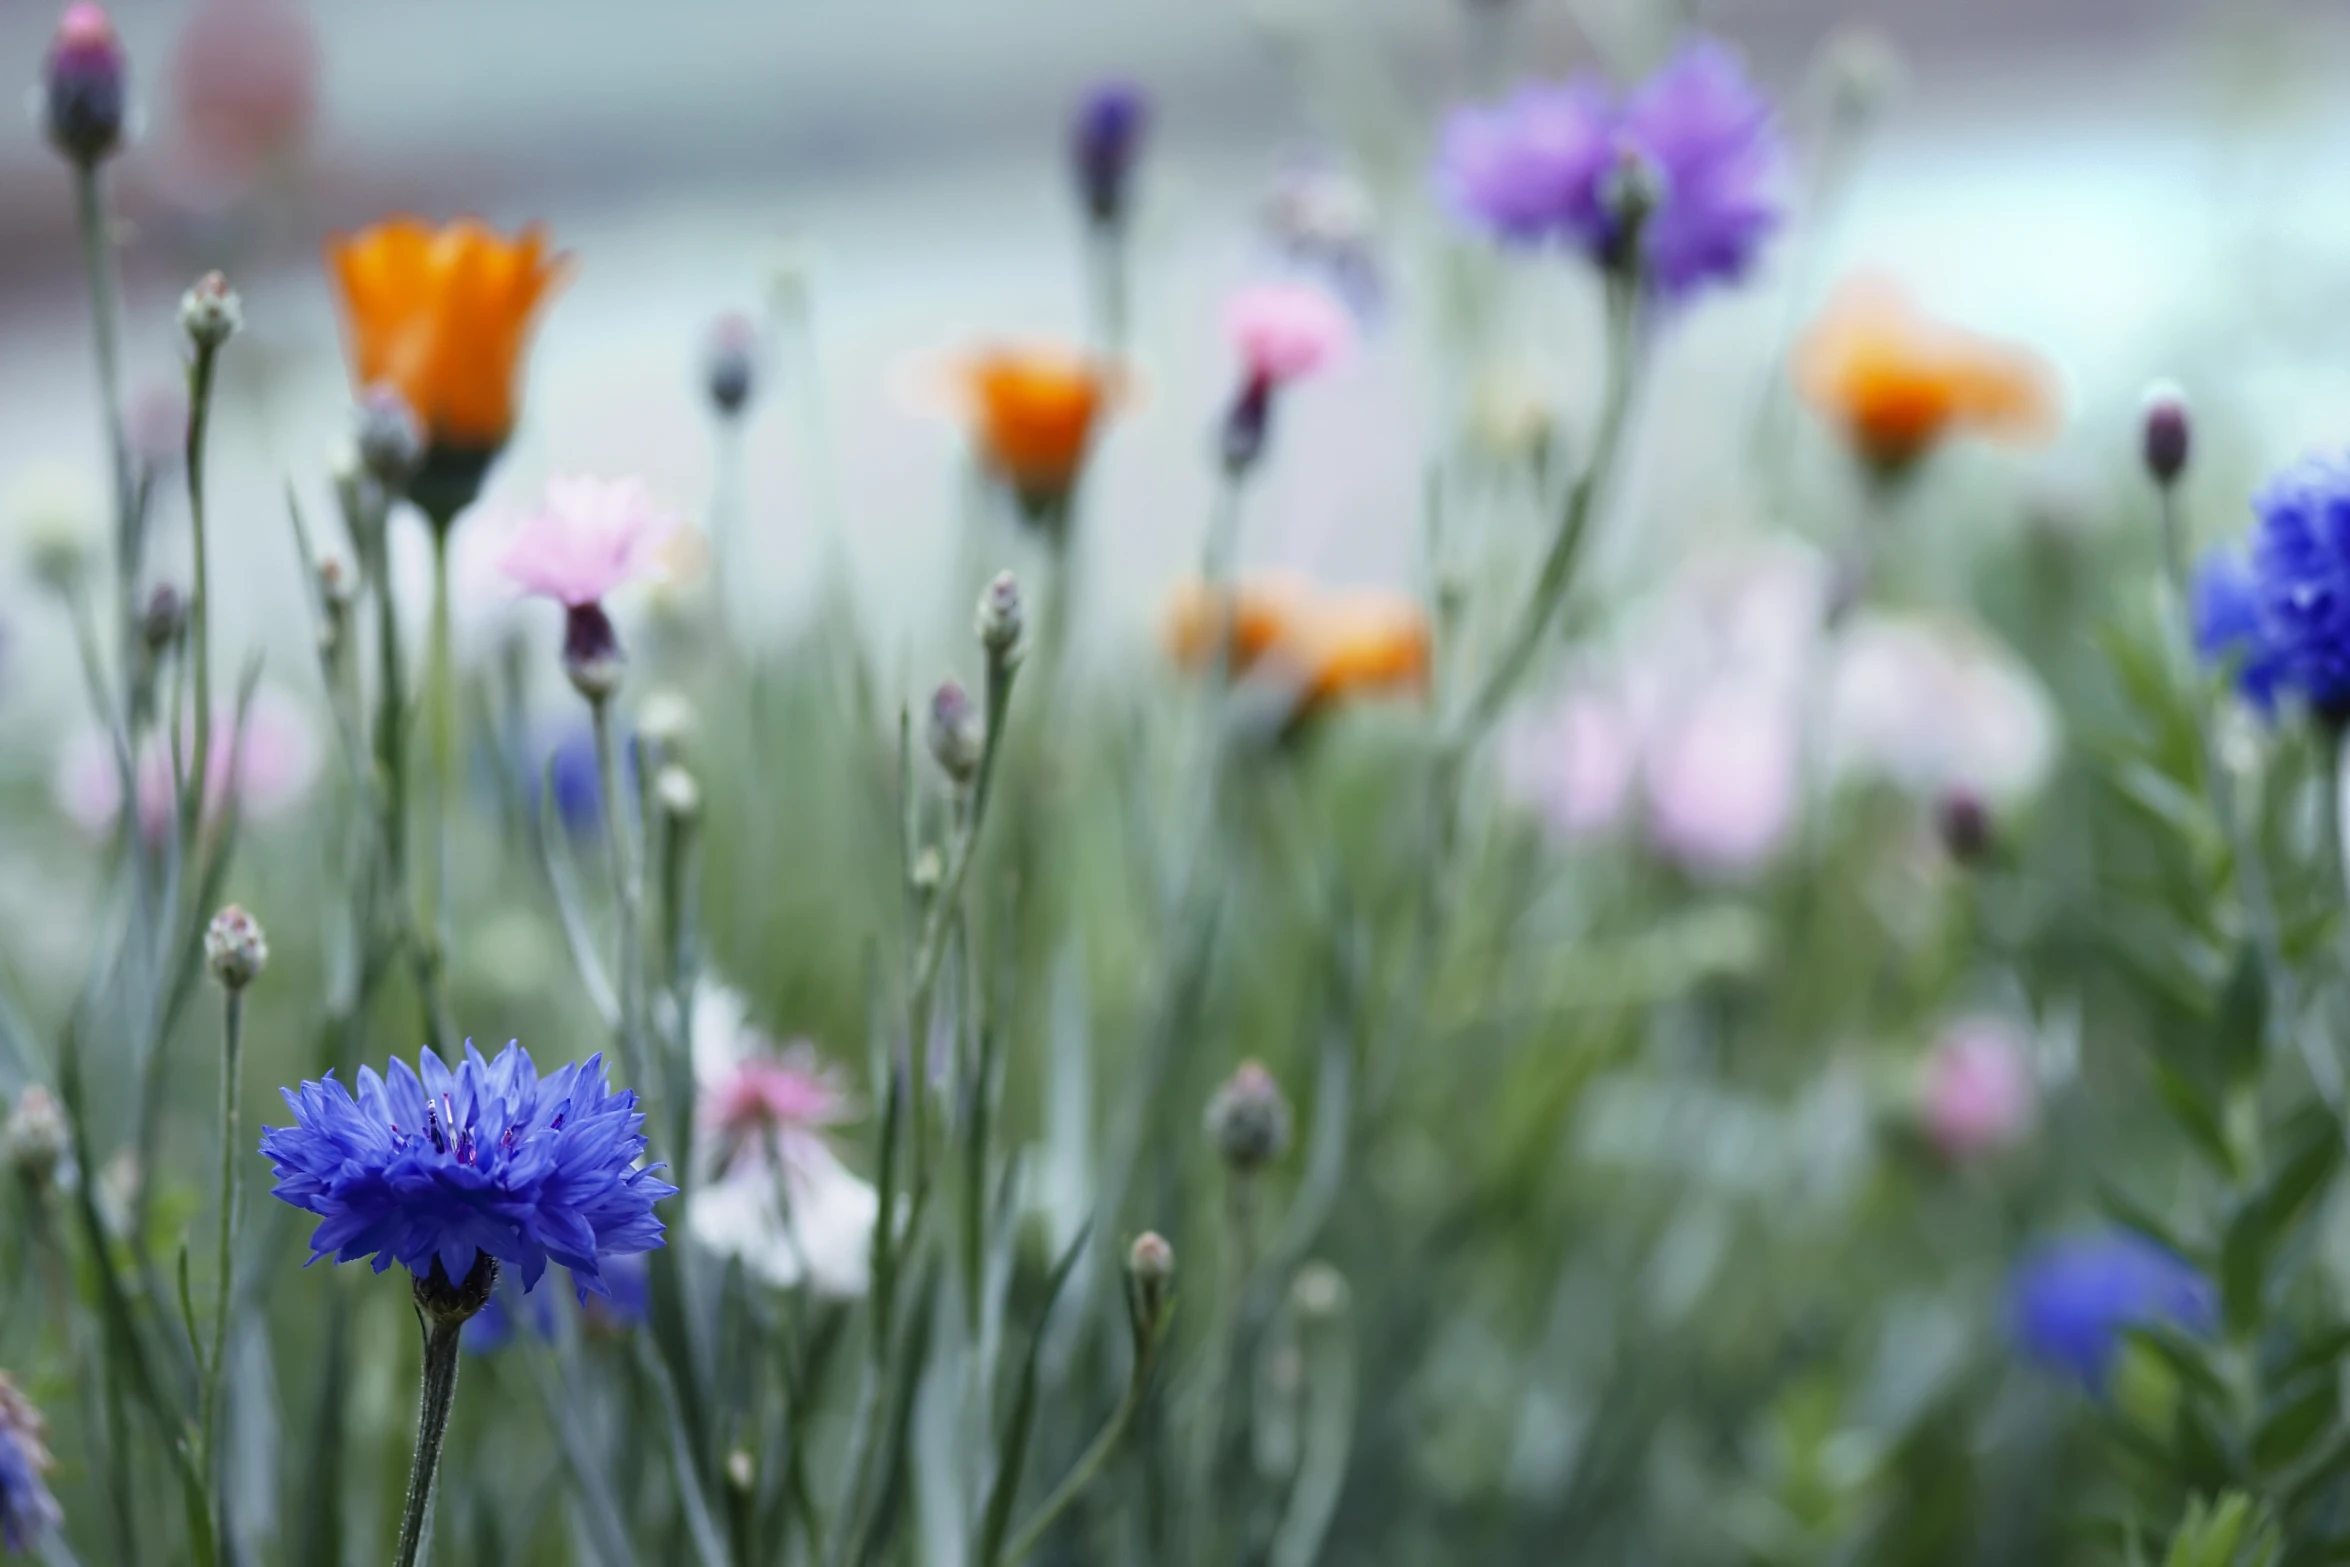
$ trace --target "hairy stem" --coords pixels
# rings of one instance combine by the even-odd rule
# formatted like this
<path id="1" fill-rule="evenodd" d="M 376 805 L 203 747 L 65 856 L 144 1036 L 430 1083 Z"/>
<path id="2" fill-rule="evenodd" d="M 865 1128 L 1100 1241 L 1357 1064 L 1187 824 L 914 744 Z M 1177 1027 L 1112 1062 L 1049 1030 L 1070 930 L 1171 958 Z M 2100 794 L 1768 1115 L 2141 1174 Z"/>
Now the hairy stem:
<path id="1" fill-rule="evenodd" d="M 417 1567 L 429 1543 L 438 1471 L 458 1378 L 462 1321 L 444 1316 L 426 1319 L 418 1426 L 394 1567 Z"/>
<path id="2" fill-rule="evenodd" d="M 223 1385 L 227 1326 L 233 1303 L 234 1236 L 238 1189 L 236 1155 L 239 1143 L 239 1081 L 244 1012 L 243 987 L 229 987 L 224 992 L 224 1039 L 220 1100 L 220 1149 L 218 1171 L 219 1222 L 216 1259 L 217 1297 L 209 1355 L 203 1367 L 202 1425 L 206 1458 L 215 1492 L 214 1510 L 223 1534 L 222 1551 L 226 1556 L 226 1477 L 220 1461 L 221 1390 Z"/>

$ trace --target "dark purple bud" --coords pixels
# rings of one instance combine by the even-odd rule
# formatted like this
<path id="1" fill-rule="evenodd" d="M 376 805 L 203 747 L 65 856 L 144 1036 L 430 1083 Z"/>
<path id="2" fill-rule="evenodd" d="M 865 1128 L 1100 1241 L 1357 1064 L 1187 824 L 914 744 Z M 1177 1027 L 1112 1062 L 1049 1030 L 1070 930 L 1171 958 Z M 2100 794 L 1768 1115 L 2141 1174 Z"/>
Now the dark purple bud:
<path id="1" fill-rule="evenodd" d="M 562 656 L 563 669 L 575 688 L 591 702 L 602 702 L 615 691 L 626 660 L 611 621 L 598 603 L 568 607 Z"/>
<path id="2" fill-rule="evenodd" d="M 1119 226 L 1125 218 L 1133 169 L 1148 122 L 1148 105 L 1140 90 L 1130 83 L 1115 82 L 1099 85 L 1081 101 L 1073 122 L 1071 141 L 1073 168 L 1080 197 L 1092 222 L 1105 228 Z"/>
<path id="3" fill-rule="evenodd" d="M 2143 401 L 2143 454 L 2146 468 L 2158 484 L 2168 487 L 2186 468 L 2191 452 L 2191 420 L 2184 394 L 2171 382 L 2158 382 L 2148 388 Z"/>
<path id="4" fill-rule="evenodd" d="M 705 358 L 705 388 L 713 406 L 724 417 L 736 416 L 747 406 L 755 389 L 759 340 L 756 326 L 747 315 L 732 311 L 720 317 L 711 328 Z"/>
<path id="5" fill-rule="evenodd" d="M 1936 813 L 1939 836 L 1952 859 L 1962 864 L 1977 864 L 1988 856 L 1994 844 L 1993 820 L 1987 802 L 1973 790 L 1958 786 L 1946 793 L 1938 803 Z"/>
<path id="6" fill-rule="evenodd" d="M 92 0 L 77 0 L 65 10 L 52 40 L 42 75 L 42 113 L 49 140 L 70 160 L 84 166 L 94 165 L 120 148 L 126 113 L 126 66 L 120 40 L 106 11 Z"/>
<path id="7" fill-rule="evenodd" d="M 159 583 L 152 590 L 140 614 L 140 634 L 151 655 L 159 655 L 176 646 L 187 625 L 188 611 L 186 602 L 171 583 Z"/>
<path id="8" fill-rule="evenodd" d="M 1224 420 L 1220 440 L 1222 461 L 1228 474 L 1237 476 L 1251 469 L 1260 457 L 1269 433 L 1274 383 L 1269 375 L 1256 370 L 1245 380 Z"/>

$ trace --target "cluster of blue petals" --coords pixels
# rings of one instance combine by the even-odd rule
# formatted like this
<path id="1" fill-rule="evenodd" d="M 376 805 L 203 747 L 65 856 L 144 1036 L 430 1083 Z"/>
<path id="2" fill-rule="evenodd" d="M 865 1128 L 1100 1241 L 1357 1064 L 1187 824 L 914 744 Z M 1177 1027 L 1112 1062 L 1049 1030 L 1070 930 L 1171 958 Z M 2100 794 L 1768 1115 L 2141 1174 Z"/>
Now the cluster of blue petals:
<path id="1" fill-rule="evenodd" d="M 2067 1374 L 2092 1390 L 2103 1391 L 2126 1330 L 2166 1322 L 2193 1334 L 2209 1333 L 2216 1320 L 2216 1300 L 2209 1282 L 2177 1254 L 2133 1232 L 2116 1231 L 2063 1238 L 2045 1244 L 2019 1261 L 2008 1282 L 2008 1324 L 2013 1341 L 2034 1360 Z"/>
<path id="2" fill-rule="evenodd" d="M 2350 713 L 2350 455 L 2313 455 L 2277 473 L 2252 497 L 2255 524 L 2248 552 L 2218 551 L 2201 562 L 2192 588 L 2197 646 L 2207 660 L 2231 666 L 2246 697 L 2266 711 L 2287 696 L 2330 718 Z"/>

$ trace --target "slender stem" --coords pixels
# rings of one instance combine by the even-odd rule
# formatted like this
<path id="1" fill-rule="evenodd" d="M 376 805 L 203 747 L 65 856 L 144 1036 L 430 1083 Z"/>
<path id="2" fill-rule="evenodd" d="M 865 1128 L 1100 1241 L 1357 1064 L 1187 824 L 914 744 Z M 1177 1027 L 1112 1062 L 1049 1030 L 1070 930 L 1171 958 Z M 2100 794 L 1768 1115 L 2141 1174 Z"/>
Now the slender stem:
<path id="1" fill-rule="evenodd" d="M 78 163 L 75 168 L 76 204 L 93 319 L 94 354 L 116 513 L 116 575 L 123 657 L 121 674 L 126 690 L 125 712 L 129 709 L 128 684 L 136 678 L 135 641 L 137 636 L 135 590 L 141 548 L 123 409 L 120 346 L 121 288 L 110 215 L 107 208 L 101 166 L 95 161 Z"/>
<path id="2" fill-rule="evenodd" d="M 1147 1343 L 1132 1372 L 1127 1389 L 1115 1411 L 1064 1478 L 1011 1539 L 1000 1558 L 999 1567 L 1014 1567 L 1041 1543 L 1051 1528 L 1089 1485 L 1122 1441 L 1147 1391 L 1156 1357 L 1156 1340 Z"/>
<path id="3" fill-rule="evenodd" d="M 623 824 L 619 769 L 608 698 L 590 701 L 607 848 L 618 911 L 617 933 L 620 998 L 620 1024 L 617 1035 L 624 1073 L 641 1095 L 649 1093 L 652 1086 L 643 1074 L 640 1056 L 644 978 L 640 952 L 641 892 Z"/>
<path id="4" fill-rule="evenodd" d="M 193 586 L 187 631 L 193 649 L 194 725 L 190 774 L 181 810 L 183 841 L 192 841 L 201 823 L 208 789 L 212 720 L 209 623 L 210 602 L 204 456 L 219 344 L 198 342 L 194 348 L 189 373 L 189 411 L 185 449 L 193 557 Z"/>
<path id="5" fill-rule="evenodd" d="M 238 1190 L 236 1154 L 239 1146 L 239 1081 L 244 1013 L 243 987 L 233 986 L 224 990 L 224 1039 L 220 1101 L 221 1135 L 218 1174 L 217 1300 L 209 1355 L 203 1367 L 202 1423 L 206 1458 L 215 1488 L 215 1511 L 224 1535 L 227 1528 L 225 1475 L 219 1460 L 219 1433 L 227 1326 L 233 1303 L 234 1240 Z"/>
<path id="6" fill-rule="evenodd" d="M 1254 1265 L 1255 1192 L 1253 1175 L 1235 1170 L 1228 1183 L 1224 1233 L 1227 1244 L 1224 1274 L 1218 1281 L 1213 1318 L 1205 1351 L 1204 1383 L 1191 1456 L 1190 1524 L 1210 1542 L 1225 1511 L 1217 1506 L 1215 1489 L 1224 1445 L 1224 1427 L 1234 1360 L 1238 1352 L 1241 1301 Z"/>
<path id="7" fill-rule="evenodd" d="M 430 630 L 428 693 L 433 776 L 428 808 L 432 888 L 429 915 L 432 938 L 437 952 L 450 952 L 453 944 L 448 827 L 450 801 L 454 792 L 456 761 L 454 675 L 452 647 L 449 541 L 452 529 L 435 517 L 432 522 L 434 580 Z"/>
<path id="8" fill-rule="evenodd" d="M 1088 235 L 1088 260 L 1092 287 L 1096 332 L 1102 357 L 1113 366 L 1123 364 L 1127 353 L 1129 310 L 1129 250 L 1124 223 L 1093 224 Z"/>
<path id="9" fill-rule="evenodd" d="M 458 1379 L 462 1321 L 443 1317 L 425 1319 L 422 1378 L 417 1432 L 394 1567 L 417 1567 L 429 1543 L 438 1470 Z"/>

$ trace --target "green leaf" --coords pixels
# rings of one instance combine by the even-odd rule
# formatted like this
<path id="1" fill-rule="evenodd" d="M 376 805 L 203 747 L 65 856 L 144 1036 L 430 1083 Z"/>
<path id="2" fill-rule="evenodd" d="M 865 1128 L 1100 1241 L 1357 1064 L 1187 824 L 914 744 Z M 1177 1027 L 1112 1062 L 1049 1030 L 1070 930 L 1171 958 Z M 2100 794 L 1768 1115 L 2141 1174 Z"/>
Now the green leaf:
<path id="1" fill-rule="evenodd" d="M 2199 1153 L 2224 1177 L 2232 1182 L 2240 1175 L 2234 1150 L 2230 1146 L 2209 1094 L 2171 1064 L 2157 1059 L 2151 1063 L 2155 1088 L 2175 1121 Z"/>
<path id="2" fill-rule="evenodd" d="M 2251 1454 L 2254 1465 L 2264 1473 L 2273 1473 L 2292 1467 L 2334 1420 L 2339 1406 L 2339 1393 L 2330 1381 L 2322 1381 L 2297 1396 L 2272 1404 L 2263 1416 L 2252 1438 Z"/>
<path id="3" fill-rule="evenodd" d="M 2209 1364 L 2209 1345 L 2187 1335 L 2170 1323 L 2152 1322 L 2131 1327 L 2124 1337 L 2142 1346 L 2195 1391 L 2215 1403 L 2225 1404 L 2229 1396 L 2226 1386 Z"/>
<path id="4" fill-rule="evenodd" d="M 1002 1443 L 1002 1455 L 985 1511 L 978 1560 L 979 1567 L 996 1567 L 1008 1534 L 1035 1413 L 1040 1354 L 1053 1307 L 1084 1250 L 1092 1228 L 1090 1221 L 1080 1229 L 1051 1272 L 1017 1385 L 1012 1412 Z"/>
<path id="5" fill-rule="evenodd" d="M 2213 1029 L 2217 1057 L 2231 1084 L 2248 1084 L 2256 1078 L 2261 1066 L 2269 1016 L 2269 981 L 2258 950 L 2248 943 L 2239 952 L 2237 961 L 2218 997 Z"/>
<path id="6" fill-rule="evenodd" d="M 2116 1185 L 2101 1181 L 2097 1188 L 2098 1203 L 2115 1223 L 2139 1234 L 2190 1261 L 2198 1261 L 2206 1255 L 2201 1248 L 2189 1246 L 2174 1228 Z"/>

